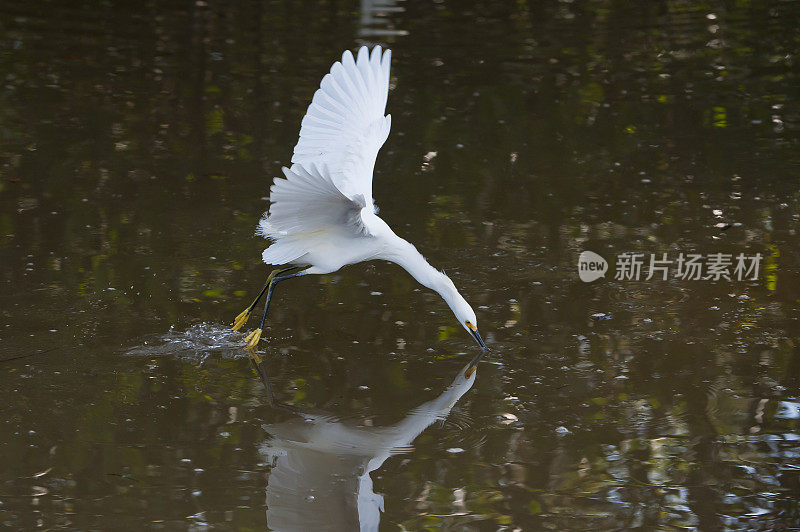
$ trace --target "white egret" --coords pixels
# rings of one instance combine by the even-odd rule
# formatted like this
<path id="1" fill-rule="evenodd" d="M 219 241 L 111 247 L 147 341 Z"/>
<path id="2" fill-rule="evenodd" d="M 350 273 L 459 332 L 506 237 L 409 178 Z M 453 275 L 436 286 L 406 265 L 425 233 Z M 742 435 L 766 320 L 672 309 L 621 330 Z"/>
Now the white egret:
<path id="1" fill-rule="evenodd" d="M 270 191 L 271 206 L 259 224 L 258 233 L 274 242 L 262 253 L 265 264 L 293 266 L 273 271 L 256 300 L 235 319 L 233 329 L 238 331 L 244 324 L 265 292 L 267 299 L 259 327 L 244 339 L 249 347 L 255 347 L 260 339 L 275 285 L 284 280 L 305 275 L 332 273 L 347 265 L 379 258 L 396 263 L 409 272 L 418 282 L 440 294 L 461 324 L 482 348 L 487 348 L 478 332 L 476 314 L 447 276 L 430 265 L 412 244 L 400 237 L 377 215 L 372 195 L 372 176 L 377 153 L 389 135 L 391 115 L 384 115 L 388 92 L 391 51 L 375 46 L 370 53 L 366 47 L 361 47 L 356 58 L 347 50 L 323 78 L 302 121 L 299 140 L 294 149 L 291 168 L 282 168 L 285 178 L 275 178 Z"/>

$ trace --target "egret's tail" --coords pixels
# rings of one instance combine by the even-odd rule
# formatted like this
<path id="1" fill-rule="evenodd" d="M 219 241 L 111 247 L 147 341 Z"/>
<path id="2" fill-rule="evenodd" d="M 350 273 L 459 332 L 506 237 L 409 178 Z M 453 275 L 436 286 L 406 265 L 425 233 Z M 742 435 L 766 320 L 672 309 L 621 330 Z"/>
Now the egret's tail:
<path id="1" fill-rule="evenodd" d="M 293 242 L 291 238 L 283 238 L 276 241 L 263 251 L 262 258 L 266 264 L 280 265 L 298 262 L 301 257 L 307 253 L 305 247 L 296 242 Z M 263 231 L 260 226 L 259 232 Z"/>

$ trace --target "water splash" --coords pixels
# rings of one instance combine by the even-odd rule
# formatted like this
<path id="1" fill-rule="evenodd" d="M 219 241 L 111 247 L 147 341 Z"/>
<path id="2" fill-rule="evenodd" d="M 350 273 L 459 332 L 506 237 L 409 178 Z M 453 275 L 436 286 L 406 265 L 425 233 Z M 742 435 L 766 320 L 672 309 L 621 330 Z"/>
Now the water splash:
<path id="1" fill-rule="evenodd" d="M 223 325 L 203 322 L 199 324 L 193 325 L 184 331 L 178 331 L 173 327 L 165 334 L 146 340 L 140 345 L 128 349 L 125 354 L 135 356 L 174 356 L 188 358 L 205 358 L 212 354 L 230 358 L 246 357 L 247 353 L 243 349 L 243 335 Z"/>

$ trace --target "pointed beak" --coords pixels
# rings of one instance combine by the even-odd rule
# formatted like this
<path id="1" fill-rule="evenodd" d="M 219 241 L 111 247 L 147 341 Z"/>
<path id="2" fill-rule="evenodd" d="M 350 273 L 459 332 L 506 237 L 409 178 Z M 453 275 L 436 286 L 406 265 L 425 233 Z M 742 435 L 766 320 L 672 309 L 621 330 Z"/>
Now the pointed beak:
<path id="1" fill-rule="evenodd" d="M 474 329 L 470 328 L 469 331 L 478 344 L 483 350 L 487 350 L 488 349 L 486 345 L 477 330 L 478 329 Z"/>

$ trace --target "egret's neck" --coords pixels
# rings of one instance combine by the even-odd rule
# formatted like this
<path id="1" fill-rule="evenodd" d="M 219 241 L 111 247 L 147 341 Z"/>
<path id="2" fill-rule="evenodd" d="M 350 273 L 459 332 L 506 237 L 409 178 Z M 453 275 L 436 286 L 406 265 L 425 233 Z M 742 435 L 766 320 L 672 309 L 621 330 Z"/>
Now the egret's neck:
<path id="1" fill-rule="evenodd" d="M 388 251 L 383 258 L 399 265 L 415 278 L 419 283 L 440 294 L 450 306 L 454 290 L 452 284 L 446 276 L 428 263 L 412 244 L 393 234 Z"/>

